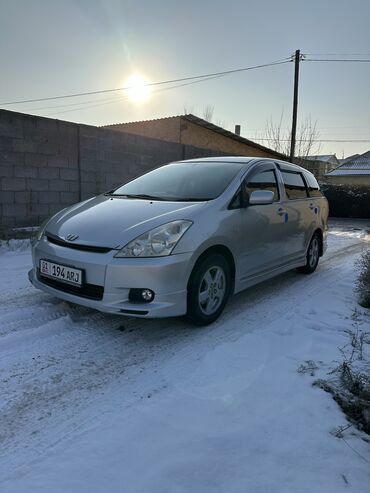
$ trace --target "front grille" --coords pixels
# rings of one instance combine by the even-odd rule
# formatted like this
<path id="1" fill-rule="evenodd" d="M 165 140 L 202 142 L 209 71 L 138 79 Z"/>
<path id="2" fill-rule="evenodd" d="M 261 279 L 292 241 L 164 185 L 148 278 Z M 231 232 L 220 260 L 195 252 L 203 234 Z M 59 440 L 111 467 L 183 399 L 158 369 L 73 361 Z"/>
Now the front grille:
<path id="1" fill-rule="evenodd" d="M 101 253 L 107 253 L 111 251 L 112 249 L 107 247 L 103 247 L 87 245 L 76 244 L 68 242 L 62 239 L 57 236 L 47 233 L 46 236 L 48 242 L 61 246 L 72 249 L 90 252 Z"/>
<path id="2" fill-rule="evenodd" d="M 64 292 L 79 296 L 85 298 L 96 300 L 102 300 L 104 293 L 104 287 L 97 285 L 85 283 L 80 287 L 58 281 L 57 279 L 53 279 L 48 277 L 41 276 L 38 268 L 37 270 L 37 277 L 40 282 L 53 288 Z"/>

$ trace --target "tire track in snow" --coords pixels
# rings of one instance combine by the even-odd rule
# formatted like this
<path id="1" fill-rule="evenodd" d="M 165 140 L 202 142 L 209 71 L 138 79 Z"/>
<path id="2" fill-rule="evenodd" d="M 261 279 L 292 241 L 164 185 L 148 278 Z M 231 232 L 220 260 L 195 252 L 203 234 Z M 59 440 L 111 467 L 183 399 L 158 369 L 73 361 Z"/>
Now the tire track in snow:
<path id="1" fill-rule="evenodd" d="M 296 293 L 303 282 L 307 287 L 307 295 L 326 289 L 325 281 L 320 289 L 317 281 L 311 289 L 310 280 L 318 277 L 331 282 L 336 279 L 336 266 L 339 259 L 362 249 L 362 241 L 342 249 L 323 261 L 319 271 L 313 276 L 304 276 L 288 273 L 236 295 L 230 302 L 220 320 L 210 327 L 198 330 L 191 327 L 181 319 L 148 320 L 132 319 L 103 314 L 86 308 L 63 303 L 63 309 L 59 308 L 62 303 L 40 303 L 51 299 L 36 292 L 19 300 L 17 291 L 9 297 L 5 317 L 9 316 L 9 307 L 35 310 L 35 315 L 28 328 L 23 327 L 28 317 L 15 313 L 10 338 L 19 333 L 15 352 L 19 357 L 13 361 L 11 354 L 2 354 L 0 365 L 0 382 L 2 387 L 7 386 L 6 401 L 0 404 L 1 422 L 0 439 L 4 463 L 4 471 L 9 467 L 13 469 L 36 455 L 30 451 L 36 448 L 41 454 L 66 437 L 72 429 L 77 430 L 87 422 L 99 417 L 84 412 L 92 401 L 103 398 L 104 387 L 114 386 L 116 393 L 122 393 L 122 384 L 128 391 L 127 402 L 142 398 L 144 390 L 139 382 L 150 371 L 157 371 L 163 362 L 177 354 L 180 358 L 201 357 L 209 350 L 221 343 L 236 339 L 251 330 L 268 330 L 268 324 L 286 313 L 287 309 L 296 310 L 300 303 Z M 263 304 L 276 297 L 292 299 L 270 313 Z M 226 333 L 223 329 L 224 322 L 231 318 L 235 319 L 235 330 Z M 166 385 L 159 377 L 158 387 Z M 102 405 L 102 409 L 110 409 L 108 403 Z M 26 331 L 29 336 L 26 341 L 22 340 Z"/>
<path id="2" fill-rule="evenodd" d="M 31 330 L 54 320 L 64 317 L 68 315 L 68 311 L 59 308 L 51 311 L 50 306 L 46 307 L 38 307 L 23 309 L 19 309 L 20 315 L 15 320 L 13 315 L 8 313 L 6 316 L 0 316 L 0 339 L 2 344 L 4 343 L 4 339 L 8 339 L 11 334 L 17 333 L 17 336 L 21 331 L 22 335 Z M 8 317 L 10 321 L 7 321 Z"/>
<path id="3" fill-rule="evenodd" d="M 40 307 L 35 328 L 23 328 L 24 317 L 16 321 L 14 327 L 19 327 L 19 331 L 0 340 L 1 359 L 0 364 L 0 385 L 8 390 L 2 394 L 2 401 L 0 405 L 1 421 L 0 439 L 2 460 L 8 465 L 3 469 L 12 468 L 6 457 L 17 457 L 27 462 L 30 447 L 43 450 L 50 445 L 50 438 L 54 444 L 61 440 L 69 431 L 70 427 L 78 427 L 81 419 L 76 417 L 88 404 L 90 397 L 94 399 L 98 393 L 132 367 L 137 367 L 161 349 L 159 339 L 155 350 L 139 343 L 133 332 L 141 326 L 142 321 L 107 315 L 81 307 L 69 306 L 65 304 L 66 308 L 52 316 L 54 306 Z"/>

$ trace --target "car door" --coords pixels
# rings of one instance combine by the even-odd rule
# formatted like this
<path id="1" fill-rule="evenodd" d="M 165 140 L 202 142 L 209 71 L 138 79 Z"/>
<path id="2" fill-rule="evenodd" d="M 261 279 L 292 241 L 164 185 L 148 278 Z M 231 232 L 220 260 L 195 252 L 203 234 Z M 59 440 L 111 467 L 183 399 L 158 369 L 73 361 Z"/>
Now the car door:
<path id="1" fill-rule="evenodd" d="M 305 180 L 308 190 L 309 199 L 307 204 L 310 211 L 310 224 L 309 231 L 310 229 L 309 241 L 311 238 L 313 233 L 317 228 L 321 228 L 323 232 L 326 231 L 326 222 L 328 211 L 327 204 L 326 200 L 323 200 L 323 196 L 318 183 L 314 176 L 311 173 L 305 172 L 304 175 Z"/>
<path id="2" fill-rule="evenodd" d="M 251 171 L 242 182 L 242 191 L 247 200 L 251 193 L 256 190 L 268 190 L 274 192 L 274 199 L 272 203 L 260 205 L 247 205 L 242 211 L 241 223 L 243 243 L 243 254 L 240 260 L 241 270 L 241 280 L 242 282 L 254 277 L 265 274 L 281 265 L 281 258 L 284 252 L 285 240 L 285 224 L 286 218 L 282 210 L 281 200 L 282 200 L 276 167 L 273 163 L 264 163 Z"/>
<path id="3" fill-rule="evenodd" d="M 310 206 L 311 201 L 309 200 L 307 187 L 302 173 L 298 170 L 281 168 L 280 171 L 284 186 L 285 198 L 282 202 L 281 206 L 286 213 L 288 218 L 287 223 L 287 241 L 285 247 L 285 258 L 291 261 L 295 261 L 300 258 L 305 256 L 307 247 L 311 236 L 313 216 L 315 211 Z"/>

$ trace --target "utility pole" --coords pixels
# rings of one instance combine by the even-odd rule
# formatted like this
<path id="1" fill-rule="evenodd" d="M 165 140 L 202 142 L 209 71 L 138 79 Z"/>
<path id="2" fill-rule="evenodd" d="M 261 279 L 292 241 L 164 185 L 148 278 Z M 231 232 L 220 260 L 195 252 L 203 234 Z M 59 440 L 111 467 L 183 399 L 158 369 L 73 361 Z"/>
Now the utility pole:
<path id="1" fill-rule="evenodd" d="M 301 56 L 300 54 L 300 50 L 295 50 L 295 59 L 294 86 L 293 107 L 292 126 L 291 137 L 290 160 L 292 162 L 294 157 L 296 140 L 297 115 L 298 99 L 298 93 L 299 71 L 299 65 Z"/>

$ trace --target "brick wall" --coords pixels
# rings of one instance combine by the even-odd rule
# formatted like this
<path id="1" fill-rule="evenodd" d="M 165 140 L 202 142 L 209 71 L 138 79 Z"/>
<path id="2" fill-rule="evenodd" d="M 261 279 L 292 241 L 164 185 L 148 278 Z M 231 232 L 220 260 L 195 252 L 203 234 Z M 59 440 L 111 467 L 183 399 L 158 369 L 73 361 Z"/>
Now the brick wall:
<path id="1" fill-rule="evenodd" d="M 108 190 L 157 166 L 175 160 L 216 155 L 221 153 L 126 133 L 105 128 L 77 124 L 2 110 L 0 110 L 0 231 L 6 231 L 18 227 L 39 225 L 43 220 L 64 207 Z"/>
<path id="2" fill-rule="evenodd" d="M 224 155 L 233 155 L 263 157 L 279 159 L 286 159 L 283 155 L 255 143 L 254 144 L 232 138 L 228 135 L 224 135 L 214 129 L 208 128 L 202 124 L 208 123 L 191 115 L 186 116 L 177 116 L 158 119 L 118 124 L 111 125 L 107 127 L 118 131 L 129 132 L 134 134 L 187 145 L 204 149 L 209 149 Z"/>
<path id="3" fill-rule="evenodd" d="M 210 149 L 230 155 L 263 157 L 281 159 L 274 151 L 266 151 L 256 146 L 248 145 L 247 143 L 232 139 L 229 137 L 218 133 L 210 129 L 204 127 L 198 124 L 184 119 L 181 122 L 181 143 L 197 147 Z"/>
<path id="4" fill-rule="evenodd" d="M 157 119 L 142 121 L 123 123 L 125 124 L 114 124 L 107 127 L 115 130 L 158 139 L 170 142 L 182 143 L 180 134 L 182 121 L 181 116 L 175 116 L 173 117 L 161 118 Z"/>

